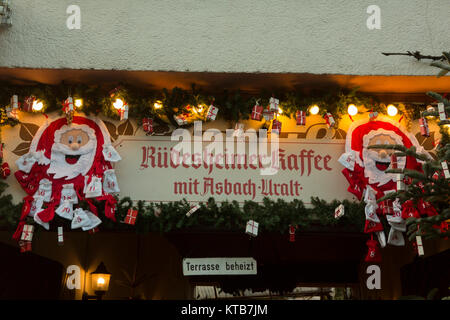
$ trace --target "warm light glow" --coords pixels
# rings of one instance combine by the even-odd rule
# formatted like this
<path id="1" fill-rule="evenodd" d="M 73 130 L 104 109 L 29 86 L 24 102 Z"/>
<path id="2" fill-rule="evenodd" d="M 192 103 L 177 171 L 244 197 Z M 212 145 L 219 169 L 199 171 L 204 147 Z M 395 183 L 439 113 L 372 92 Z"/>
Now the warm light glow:
<path id="1" fill-rule="evenodd" d="M 397 115 L 398 111 L 398 110 L 394 105 L 390 104 L 387 108 L 387 112 L 389 116 L 393 116 Z"/>
<path id="2" fill-rule="evenodd" d="M 161 101 L 156 101 L 154 104 L 154 108 L 157 109 L 158 109 L 162 108 L 162 104 Z"/>
<path id="3" fill-rule="evenodd" d="M 39 101 L 39 102 L 35 100 L 36 101 L 33 101 L 32 109 L 35 111 L 39 111 L 42 110 L 43 106 L 43 103 Z"/>
<path id="4" fill-rule="evenodd" d="M 317 105 L 313 105 L 310 109 L 309 112 L 314 115 L 318 114 L 319 112 L 319 107 Z"/>
<path id="5" fill-rule="evenodd" d="M 93 291 L 107 291 L 109 287 L 110 277 L 112 275 L 108 274 L 92 274 L 92 287 Z"/>
<path id="6" fill-rule="evenodd" d="M 97 284 L 100 285 L 104 285 L 105 283 L 105 279 L 101 277 L 100 276 L 97 280 Z"/>
<path id="7" fill-rule="evenodd" d="M 77 106 L 78 108 L 82 106 L 83 102 L 83 100 L 81 99 L 76 99 L 74 104 L 76 108 Z"/>
<path id="8" fill-rule="evenodd" d="M 117 98 L 115 102 L 113 104 L 114 108 L 118 109 L 122 109 L 124 104 L 122 100 L 118 98 Z"/>
<path id="9" fill-rule="evenodd" d="M 194 112 L 195 110 L 198 114 L 199 113 L 203 112 L 203 105 L 198 105 L 197 108 L 194 108 Z"/>
<path id="10" fill-rule="evenodd" d="M 353 116 L 357 114 L 358 113 L 358 109 L 354 104 L 350 104 L 348 107 L 348 114 L 351 116 Z"/>
<path id="11" fill-rule="evenodd" d="M 278 108 L 278 113 L 280 116 L 283 112 L 281 108 Z"/>

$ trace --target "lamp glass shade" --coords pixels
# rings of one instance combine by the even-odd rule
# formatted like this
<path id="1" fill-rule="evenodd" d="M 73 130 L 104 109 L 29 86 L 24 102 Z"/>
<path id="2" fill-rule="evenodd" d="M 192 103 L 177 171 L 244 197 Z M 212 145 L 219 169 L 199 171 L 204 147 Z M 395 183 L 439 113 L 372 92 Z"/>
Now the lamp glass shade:
<path id="1" fill-rule="evenodd" d="M 102 261 L 95 271 L 91 273 L 91 283 L 92 289 L 96 292 L 105 292 L 108 290 L 110 281 L 111 275 L 107 270 Z"/>

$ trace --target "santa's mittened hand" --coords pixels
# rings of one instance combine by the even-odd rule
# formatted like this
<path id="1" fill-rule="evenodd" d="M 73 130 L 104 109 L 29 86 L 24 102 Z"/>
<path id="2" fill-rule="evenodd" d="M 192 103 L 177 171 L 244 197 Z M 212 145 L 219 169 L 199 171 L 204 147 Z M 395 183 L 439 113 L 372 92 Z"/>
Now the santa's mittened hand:
<path id="1" fill-rule="evenodd" d="M 33 155 L 32 153 L 28 153 L 24 155 L 22 155 L 17 161 L 16 159 L 16 164 L 19 169 L 20 170 L 26 173 L 30 173 L 31 170 L 33 166 L 36 162 L 37 160 Z"/>

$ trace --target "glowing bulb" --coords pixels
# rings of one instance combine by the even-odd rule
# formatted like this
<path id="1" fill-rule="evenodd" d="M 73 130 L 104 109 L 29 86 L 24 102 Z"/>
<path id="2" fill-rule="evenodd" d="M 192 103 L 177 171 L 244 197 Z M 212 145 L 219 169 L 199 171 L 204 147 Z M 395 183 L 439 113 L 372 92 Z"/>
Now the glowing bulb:
<path id="1" fill-rule="evenodd" d="M 358 113 L 358 109 L 354 104 L 350 104 L 348 107 L 348 114 L 351 116 L 353 116 L 357 114 Z"/>
<path id="2" fill-rule="evenodd" d="M 199 113 L 201 113 L 203 110 L 203 105 L 198 105 L 197 110 L 195 110 Z"/>
<path id="3" fill-rule="evenodd" d="M 115 102 L 113 104 L 114 108 L 118 109 L 122 109 L 123 108 L 123 104 L 124 104 L 122 100 L 118 98 L 117 98 Z"/>
<path id="4" fill-rule="evenodd" d="M 280 114 L 280 116 L 283 112 L 281 108 L 278 108 L 278 114 Z"/>
<path id="5" fill-rule="evenodd" d="M 162 104 L 161 101 L 156 101 L 154 104 L 154 108 L 157 109 L 158 109 L 162 108 Z"/>
<path id="6" fill-rule="evenodd" d="M 398 110 L 394 105 L 390 104 L 387 108 L 387 112 L 389 116 L 393 116 L 397 115 L 398 111 Z"/>
<path id="7" fill-rule="evenodd" d="M 318 114 L 319 111 L 319 107 L 316 105 L 314 105 L 310 108 L 309 112 L 314 115 Z"/>
<path id="8" fill-rule="evenodd" d="M 77 106 L 78 108 L 82 106 L 83 102 L 83 100 L 81 99 L 76 99 L 74 104 L 76 108 Z"/>
<path id="9" fill-rule="evenodd" d="M 39 102 L 35 100 L 32 105 L 32 109 L 35 111 L 39 111 L 42 110 L 43 106 L 43 103 L 41 102 Z"/>
<path id="10" fill-rule="evenodd" d="M 97 284 L 101 285 L 105 284 L 105 279 L 101 277 L 99 277 L 97 281 Z"/>

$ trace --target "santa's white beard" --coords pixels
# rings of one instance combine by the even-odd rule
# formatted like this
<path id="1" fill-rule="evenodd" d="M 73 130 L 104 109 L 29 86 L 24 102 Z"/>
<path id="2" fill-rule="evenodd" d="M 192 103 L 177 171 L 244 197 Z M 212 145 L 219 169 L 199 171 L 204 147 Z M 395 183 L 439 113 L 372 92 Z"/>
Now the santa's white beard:
<path id="1" fill-rule="evenodd" d="M 377 184 L 380 186 L 385 184 L 391 181 L 396 181 L 396 174 L 392 173 L 386 173 L 385 171 L 377 169 L 376 162 L 387 163 L 391 161 L 390 157 L 384 158 L 380 158 L 376 151 L 371 150 L 364 148 L 362 154 L 363 155 L 364 173 L 365 177 L 369 179 L 369 184 Z M 406 161 L 406 157 L 397 157 L 397 168 L 402 169 L 405 167 Z M 392 169 L 392 164 L 385 170 Z"/>
<path id="2" fill-rule="evenodd" d="M 53 179 L 65 178 L 66 181 L 72 179 L 80 175 L 86 175 L 93 163 L 96 151 L 96 143 L 91 140 L 86 145 L 75 151 L 60 143 L 54 143 L 52 147 L 50 165 L 47 171 L 48 174 L 54 174 Z M 66 163 L 66 155 L 79 156 L 79 158 L 77 162 L 73 164 Z"/>

